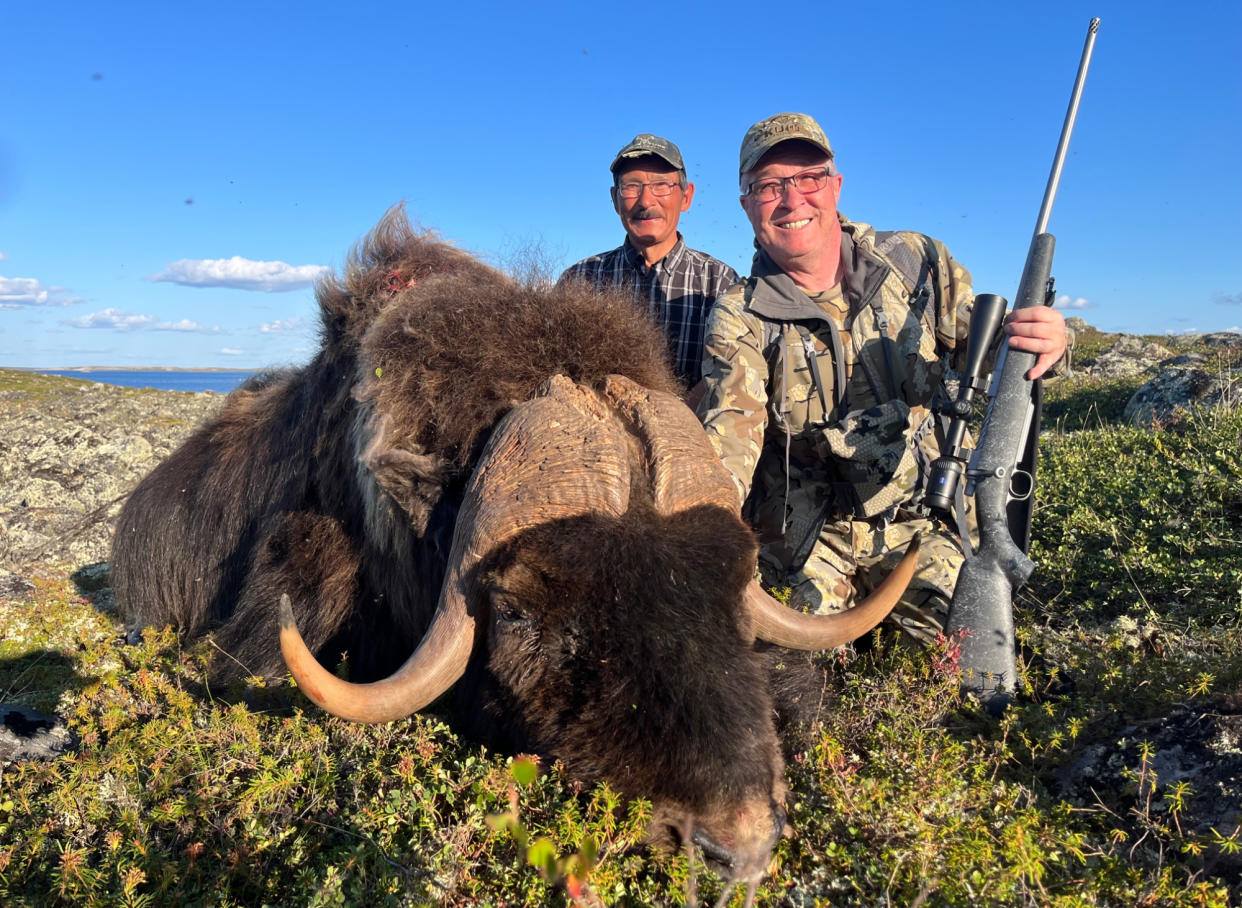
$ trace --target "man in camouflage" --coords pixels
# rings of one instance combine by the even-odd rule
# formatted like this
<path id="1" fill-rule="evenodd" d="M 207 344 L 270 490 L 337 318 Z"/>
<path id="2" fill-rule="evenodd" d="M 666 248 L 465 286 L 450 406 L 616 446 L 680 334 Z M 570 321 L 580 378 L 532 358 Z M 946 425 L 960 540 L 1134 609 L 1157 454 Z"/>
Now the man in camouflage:
<path id="1" fill-rule="evenodd" d="M 927 643 L 942 629 L 964 552 L 950 521 L 921 505 L 927 468 L 939 454 L 934 403 L 942 399 L 945 368 L 964 358 L 973 298 L 969 274 L 940 242 L 914 232 L 880 233 L 837 212 L 842 183 L 829 142 L 815 120 L 803 114 L 780 114 L 755 124 L 745 135 L 740 152 L 741 203 L 754 229 L 757 249 L 750 277 L 719 298 L 708 319 L 704 363 L 705 394 L 697 409 L 709 437 L 734 480 L 745 512 L 761 536 L 760 568 L 767 583 L 792 588 L 792 605 L 822 613 L 843 610 L 885 578 L 913 537 L 921 535 L 920 562 L 914 579 L 891 619 L 915 640 Z M 1060 359 L 1067 345 L 1063 317 L 1049 307 L 1012 312 L 1004 328 L 1012 347 L 1039 354 L 1030 379 Z"/>

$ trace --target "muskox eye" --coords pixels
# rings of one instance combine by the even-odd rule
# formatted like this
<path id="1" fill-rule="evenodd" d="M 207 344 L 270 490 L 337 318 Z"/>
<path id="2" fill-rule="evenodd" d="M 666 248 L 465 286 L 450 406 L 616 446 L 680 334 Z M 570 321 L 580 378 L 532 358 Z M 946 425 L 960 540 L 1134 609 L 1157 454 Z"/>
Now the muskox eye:
<path id="1" fill-rule="evenodd" d="M 527 623 L 528 619 L 512 596 L 503 592 L 494 590 L 489 592 L 489 601 L 492 612 L 498 621 L 510 624 Z"/>

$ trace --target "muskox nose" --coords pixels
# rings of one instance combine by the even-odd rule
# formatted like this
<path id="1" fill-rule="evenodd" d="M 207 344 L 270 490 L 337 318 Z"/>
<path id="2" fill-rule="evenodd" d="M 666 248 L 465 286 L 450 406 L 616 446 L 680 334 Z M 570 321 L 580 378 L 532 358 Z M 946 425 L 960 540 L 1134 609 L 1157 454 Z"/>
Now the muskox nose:
<path id="1" fill-rule="evenodd" d="M 741 813 L 752 813 L 749 817 L 738 817 L 742 820 L 733 831 L 732 841 L 726 843 L 718 840 L 701 827 L 696 827 L 691 837 L 693 844 L 699 848 L 705 860 L 727 869 L 729 876 L 737 882 L 758 878 L 764 873 L 773 847 L 785 828 L 786 814 L 778 804 L 768 804 L 768 810 L 762 812 L 767 817 L 755 816 L 753 808 L 745 809 Z"/>
<path id="2" fill-rule="evenodd" d="M 729 869 L 734 865 L 735 855 L 732 850 L 719 842 L 701 829 L 697 829 L 692 836 L 692 842 L 700 849 L 705 860 Z"/>

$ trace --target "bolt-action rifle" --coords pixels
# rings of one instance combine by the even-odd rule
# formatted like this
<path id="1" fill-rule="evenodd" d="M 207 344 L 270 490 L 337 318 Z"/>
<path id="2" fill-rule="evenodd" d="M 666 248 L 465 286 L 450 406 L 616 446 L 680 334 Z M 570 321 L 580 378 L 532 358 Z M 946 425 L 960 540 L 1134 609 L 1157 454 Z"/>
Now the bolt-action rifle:
<path id="1" fill-rule="evenodd" d="M 967 557 L 958 579 L 945 630 L 960 635 L 960 658 L 965 688 L 979 698 L 991 714 L 1001 713 L 1018 687 L 1012 602 L 1012 592 L 1027 580 L 1035 565 L 1027 555 L 1035 481 L 1041 397 L 1039 381 L 1025 378 L 1037 355 L 1002 346 L 997 358 L 986 416 L 969 467 L 964 464 L 962 442 L 974 395 L 985 384 L 980 376 L 983 359 L 1008 305 L 1003 298 L 988 294 L 976 296 L 966 370 L 949 413 L 951 420 L 942 454 L 933 467 L 927 500 L 934 506 L 950 509 L 960 478 L 966 476 L 966 492 L 974 494 L 980 546 Z M 1051 271 L 1055 239 L 1046 229 L 1074 124 L 1100 20 L 1091 20 L 1063 128 L 1017 293 L 1014 309 L 1052 304 L 1054 295 Z M 962 542 L 969 551 L 972 541 L 965 535 Z"/>

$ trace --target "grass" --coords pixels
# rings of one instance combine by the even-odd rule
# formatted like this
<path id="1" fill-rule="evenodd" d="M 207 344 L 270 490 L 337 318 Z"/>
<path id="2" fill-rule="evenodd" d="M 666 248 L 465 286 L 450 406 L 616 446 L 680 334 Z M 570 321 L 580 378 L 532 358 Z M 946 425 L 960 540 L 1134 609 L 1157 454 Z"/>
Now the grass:
<path id="1" fill-rule="evenodd" d="M 18 392 L 24 394 L 50 394 L 59 395 L 76 388 L 90 384 L 88 381 L 14 369 L 2 369 L 0 373 L 0 392 Z"/>
<path id="2" fill-rule="evenodd" d="M 998 724 L 961 699 L 953 641 L 921 654 L 889 646 L 883 636 L 868 654 L 836 664 L 832 709 L 787 767 L 794 836 L 781 842 L 757 905 L 856 905 L 1223 906 L 1240 904 L 1242 831 L 1193 823 L 1193 793 L 1158 762 L 1154 735 L 1178 714 L 1238 716 L 1242 706 L 1242 411 L 1200 414 L 1153 433 L 1117 424 L 1121 386 L 1076 379 L 1049 387 L 1049 411 L 1061 413 L 1045 440 L 1032 553 L 1040 569 L 1014 599 L 1029 690 Z M 433 714 L 378 726 L 355 726 L 315 711 L 290 684 L 222 692 L 203 685 L 206 644 L 184 648 L 171 633 L 149 633 L 138 647 L 121 646 L 119 625 L 73 585 L 70 566 L 50 566 L 34 577 L 34 593 L 0 601 L 0 699 L 67 716 L 80 747 L 71 757 L 0 767 L 0 903 L 8 905 L 643 905 L 679 903 L 689 868 L 682 856 L 652 855 L 639 844 L 649 806 L 623 802 L 605 786 L 581 787 L 550 766 L 541 773 L 460 740 Z M 1073 779 L 1105 761 L 1117 768 L 1117 782 Z M 711 903 L 718 884 L 700 876 L 700 896 Z"/>

